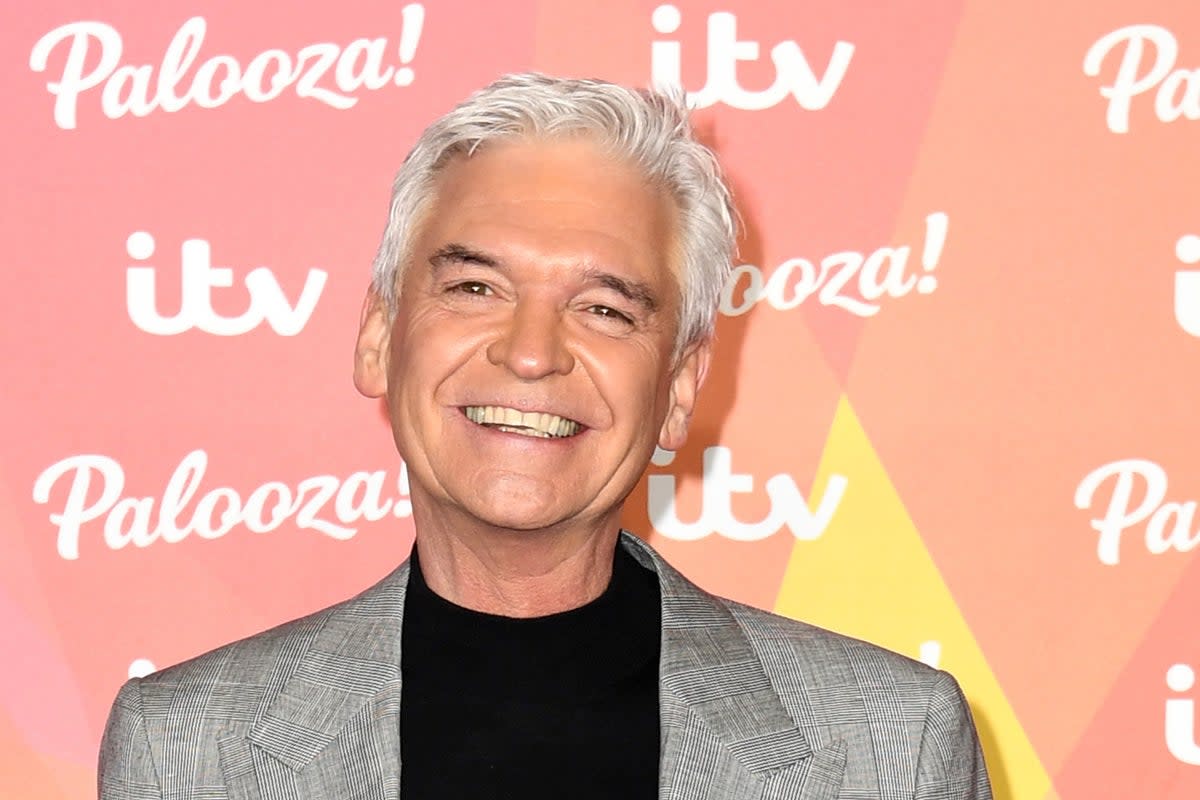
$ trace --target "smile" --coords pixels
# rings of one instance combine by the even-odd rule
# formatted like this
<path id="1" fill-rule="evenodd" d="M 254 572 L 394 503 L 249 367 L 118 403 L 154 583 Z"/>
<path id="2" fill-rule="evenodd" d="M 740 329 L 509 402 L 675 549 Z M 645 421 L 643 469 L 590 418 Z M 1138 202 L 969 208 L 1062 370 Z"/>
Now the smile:
<path id="1" fill-rule="evenodd" d="M 503 431 L 522 435 L 545 438 L 561 438 L 571 436 L 578 432 L 581 426 L 577 422 L 548 413 L 536 412 L 523 412 L 513 408 L 498 406 L 468 406 L 463 409 L 467 418 L 476 423 Z"/>

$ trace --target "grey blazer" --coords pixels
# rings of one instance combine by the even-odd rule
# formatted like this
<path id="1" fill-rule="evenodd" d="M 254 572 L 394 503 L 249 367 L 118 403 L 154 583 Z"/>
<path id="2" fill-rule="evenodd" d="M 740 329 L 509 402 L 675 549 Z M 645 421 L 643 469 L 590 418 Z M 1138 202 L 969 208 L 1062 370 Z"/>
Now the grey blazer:
<path id="1" fill-rule="evenodd" d="M 973 800 L 992 797 L 986 771 L 967 705 L 953 677 L 871 645 L 710 595 L 684 578 L 646 544 L 625 533 L 621 544 L 659 577 L 662 599 L 660 800 L 899 798 Z M 116 698 L 101 747 L 99 783 L 101 800 L 269 800 L 398 798 L 400 769 L 400 632 L 408 575 L 407 562 L 376 585 L 345 602 L 124 685 Z"/>

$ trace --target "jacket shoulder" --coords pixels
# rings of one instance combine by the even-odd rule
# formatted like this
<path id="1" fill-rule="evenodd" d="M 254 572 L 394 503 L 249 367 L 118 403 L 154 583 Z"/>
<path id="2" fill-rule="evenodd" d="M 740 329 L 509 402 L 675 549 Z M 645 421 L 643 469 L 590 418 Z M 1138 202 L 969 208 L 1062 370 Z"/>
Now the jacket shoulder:
<path id="1" fill-rule="evenodd" d="M 724 603 L 760 661 L 783 706 L 814 741 L 844 740 L 848 748 L 845 785 L 858 787 L 870 795 L 881 787 L 899 790 L 903 796 L 984 800 L 992 796 L 986 769 L 969 706 L 956 680 L 948 673 L 873 644 L 724 599 Z"/>
<path id="2" fill-rule="evenodd" d="M 244 708 L 265 702 L 269 690 L 277 690 L 295 671 L 322 632 L 336 620 L 374 614 L 381 597 L 395 591 L 397 582 L 402 587 L 406 573 L 404 566 L 363 592 L 339 603 L 221 646 L 137 680 L 146 715 L 152 718 L 160 704 L 178 703 L 177 693 L 218 695 L 235 693 L 240 696 L 229 700 Z"/>
<path id="3" fill-rule="evenodd" d="M 735 620 L 779 691 L 784 695 L 795 692 L 807 693 L 818 687 L 855 687 L 859 692 L 883 689 L 907 703 L 917 703 L 924 707 L 943 682 L 954 682 L 948 674 L 911 658 L 865 641 L 730 600 L 720 599 Z"/>
<path id="4" fill-rule="evenodd" d="M 293 678 L 308 679 L 308 669 L 318 673 L 329 663 L 367 664 L 354 657 L 396 645 L 407 573 L 405 564 L 378 583 L 349 600 L 215 649 L 145 677 L 132 679 L 121 688 L 110 714 L 99 756 L 100 795 L 103 800 L 121 800 L 194 795 L 164 790 L 186 779 L 190 786 L 218 786 L 224 781 L 218 765 L 223 763 L 222 746 L 245 738 L 282 698 L 286 702 Z M 393 630 L 396 642 L 387 638 Z"/>

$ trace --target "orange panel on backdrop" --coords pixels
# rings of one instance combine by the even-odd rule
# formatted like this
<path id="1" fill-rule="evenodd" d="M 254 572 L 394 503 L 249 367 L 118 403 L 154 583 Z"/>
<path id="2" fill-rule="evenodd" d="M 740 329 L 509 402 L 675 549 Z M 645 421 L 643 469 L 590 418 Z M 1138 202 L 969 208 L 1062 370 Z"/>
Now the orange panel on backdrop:
<path id="1" fill-rule="evenodd" d="M 0 486 L 0 676 L 0 792 L 43 800 L 87 792 L 107 708 L 122 680 L 344 598 L 403 560 L 413 539 L 406 469 L 394 452 L 384 408 L 355 394 L 349 378 L 355 331 L 394 171 L 424 126 L 475 88 L 507 72 L 533 69 L 640 84 L 678 81 L 690 94 L 701 136 L 721 154 L 744 221 L 735 276 L 723 293 L 713 369 L 686 448 L 656 457 L 625 507 L 625 522 L 707 589 L 873 640 L 955 672 L 973 705 L 1000 798 L 1195 797 L 1200 791 L 1194 648 L 1188 613 L 1196 604 L 1195 356 L 1200 345 L 1200 159 L 1200 10 L 1189 3 L 898 2 L 868 6 L 831 2 L 511 2 L 353 0 L 324 8 L 202 0 L 140 8 L 99 0 L 0 10 L 0 56 L 8 106 L 0 232 L 10 245 L 0 351 L 6 370 Z"/>

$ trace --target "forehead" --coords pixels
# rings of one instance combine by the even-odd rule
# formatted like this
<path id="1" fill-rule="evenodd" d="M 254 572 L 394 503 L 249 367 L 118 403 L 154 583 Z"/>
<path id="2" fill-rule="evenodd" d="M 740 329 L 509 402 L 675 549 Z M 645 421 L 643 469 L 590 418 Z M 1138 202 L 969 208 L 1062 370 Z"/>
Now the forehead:
<path id="1" fill-rule="evenodd" d="M 469 157 L 455 157 L 436 175 L 434 200 L 420 229 L 418 250 L 431 250 L 450 242 L 499 251 L 516 259 L 526 255 L 572 262 L 593 261 L 607 267 L 632 269 L 648 279 L 658 273 L 673 278 L 676 208 L 668 193 L 650 183 L 636 166 L 610 154 L 586 138 L 561 139 L 520 139 L 487 143 Z"/>

